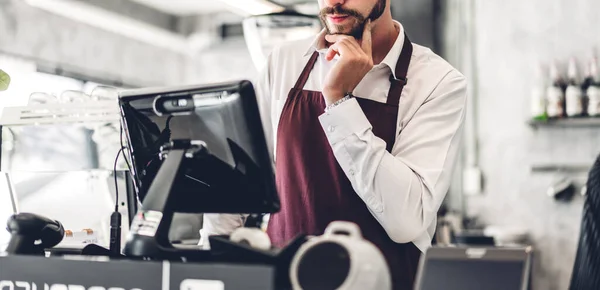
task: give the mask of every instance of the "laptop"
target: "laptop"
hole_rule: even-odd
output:
[[[483,289],[490,290],[526,290],[530,288],[530,279],[532,256],[532,247],[514,248],[440,247],[431,247],[421,258],[415,284],[415,290],[479,290]]]

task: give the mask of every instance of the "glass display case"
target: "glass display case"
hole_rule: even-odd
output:
[[[109,229],[110,217],[117,204],[122,216],[122,240],[127,236],[131,205],[126,192],[130,189],[125,158],[121,157],[116,163],[116,177],[119,195],[117,200],[115,189],[115,159],[121,147],[119,116],[119,111],[116,99],[83,102],[35,104],[27,106],[4,108],[0,122],[2,137],[0,152],[0,171],[9,174],[19,212],[30,212],[60,221],[68,232],[60,247],[80,248],[92,242],[104,247],[109,246]],[[15,209],[6,205],[4,200],[8,200],[10,189],[9,184],[4,180],[0,184],[0,229]],[[0,251],[9,237],[4,231],[0,232]]]

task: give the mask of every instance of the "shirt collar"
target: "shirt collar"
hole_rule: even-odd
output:
[[[321,51],[325,49],[325,41],[326,29],[323,29],[315,38],[311,43],[308,49],[304,55],[305,57],[310,55],[315,51]]]
[[[398,37],[390,50],[386,56],[381,63],[383,65],[387,65],[390,69],[395,78],[395,69],[403,47],[405,35],[403,26],[399,22],[394,20],[394,23],[400,28]],[[325,40],[326,31],[324,28],[315,38],[308,49],[304,55],[305,57],[311,55],[314,51],[318,51],[320,53],[325,53],[327,50]],[[338,56],[334,57],[337,58]]]

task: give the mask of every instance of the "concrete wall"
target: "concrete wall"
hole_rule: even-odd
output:
[[[600,150],[600,129],[563,129],[553,128],[534,130],[525,123],[529,115],[529,92],[532,85],[535,68],[539,61],[549,61],[556,59],[566,62],[571,55],[577,57],[582,65],[590,58],[593,48],[600,46],[600,34],[596,31],[600,25],[600,2],[593,0],[570,1],[566,0],[502,0],[475,1],[475,20],[473,24],[476,47],[475,51],[477,75],[474,91],[477,109],[476,123],[479,143],[478,159],[485,177],[485,186],[483,195],[467,198],[467,212],[488,224],[524,227],[530,231],[536,250],[534,273],[534,289],[568,289],[578,239],[581,216],[582,200],[580,196],[570,203],[559,203],[546,196],[547,187],[561,175],[554,173],[546,174],[530,172],[531,165],[550,163],[591,164]],[[574,173],[566,175],[574,178],[580,183],[585,181],[585,173]]]
[[[130,18],[170,31],[176,31],[179,20],[177,16],[166,13],[133,1],[113,0],[75,0],[80,2],[90,4],[118,14],[125,15]]]
[[[393,18],[401,22],[404,26],[411,40],[411,41],[430,48],[435,52],[439,52],[438,47],[438,38],[435,21],[436,17],[435,5],[438,0],[392,0],[391,3]]]
[[[245,79],[252,80],[257,74],[257,70],[254,65],[247,49],[243,37],[231,38],[215,44],[205,50],[194,57],[187,69],[187,74],[186,82],[191,83],[210,83]]]
[[[120,81],[126,84],[145,86],[167,85],[181,83],[185,77],[185,68],[188,63],[185,57],[177,53],[148,44],[139,42],[70,20],[29,6],[20,0],[0,0],[0,53],[7,53],[40,60],[62,66],[67,70],[73,70],[78,73],[112,81]]]

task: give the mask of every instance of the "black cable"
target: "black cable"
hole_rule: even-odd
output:
[[[119,196],[118,192],[117,171],[117,165],[119,157],[125,148],[121,147],[118,152],[114,162],[113,173],[115,185],[115,211],[111,214],[110,223],[110,235],[109,250],[113,255],[118,256],[120,255],[121,245],[121,215],[119,211]]]
[[[114,163],[113,172],[115,187],[115,199],[116,197],[115,206],[115,211],[118,211],[119,201],[118,187],[117,178],[117,165],[119,157],[123,151],[123,146],[118,152]]]
[[[170,115],[167,119],[165,126],[165,131],[166,129],[169,133],[170,135],[170,125],[172,118],[173,120],[173,115]]]
[[[120,144],[122,149],[124,150],[128,150],[129,153],[129,148],[124,145],[123,140],[123,127],[121,123],[120,125]],[[127,157],[123,151],[123,156],[127,165],[130,175],[131,173],[131,167],[128,161]]]

